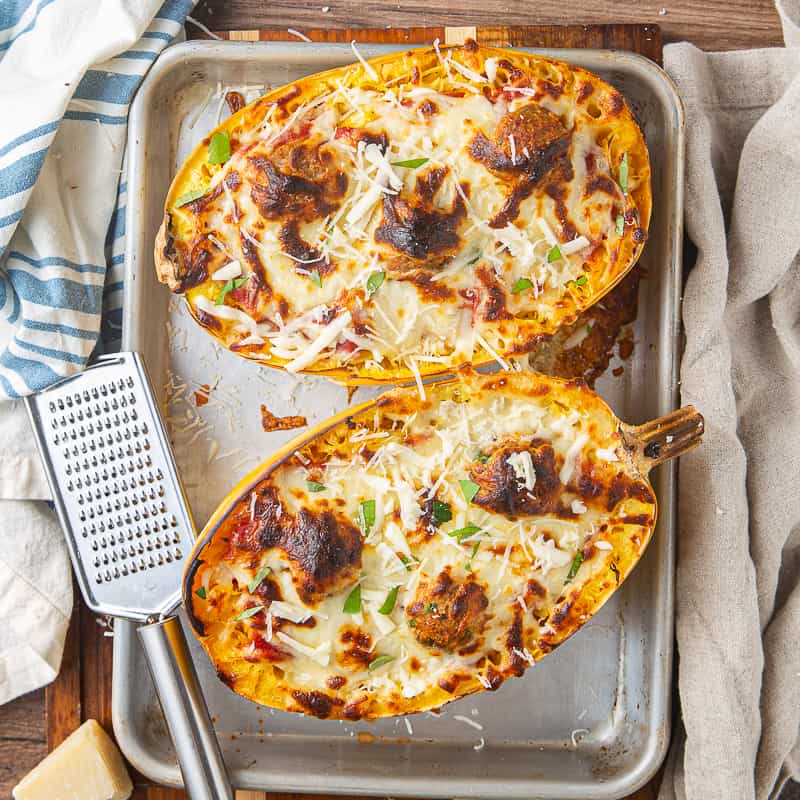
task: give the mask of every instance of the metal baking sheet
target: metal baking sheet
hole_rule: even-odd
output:
[[[676,469],[660,467],[653,476],[661,514],[653,543],[629,581],[585,628],[519,679],[509,681],[498,691],[452,703],[441,711],[369,723],[326,721],[265,709],[232,693],[219,681],[199,645],[192,649],[234,783],[240,788],[372,795],[500,798],[616,798],[635,790],[655,773],[670,741]],[[242,89],[249,99],[274,86],[354,60],[349,45],[288,43],[255,44],[191,42],[168,49],[151,70],[134,103],[130,120],[124,346],[142,353],[160,395],[195,518],[201,526],[231,485],[296,431],[264,433],[261,426],[260,404],[279,415],[304,414],[310,424],[348,405],[347,391],[319,378],[296,378],[243,360],[219,347],[189,319],[182,303],[155,281],[152,252],[166,191],[178,164],[225,112],[221,95],[228,89]],[[579,50],[535,50],[587,67],[608,79],[626,96],[644,129],[652,157],[654,210],[634,331],[635,349],[620,379],[605,375],[597,388],[621,417],[634,424],[667,412],[676,405],[682,206],[683,115],[673,84],[657,66],[641,56],[622,52]],[[113,723],[120,746],[137,769],[158,783],[180,786],[180,773],[131,624],[118,623],[114,635]],[[366,56],[380,55],[398,47],[362,45]],[[207,404],[198,406],[194,393],[211,385]],[[374,390],[359,389],[355,400],[365,400]]]

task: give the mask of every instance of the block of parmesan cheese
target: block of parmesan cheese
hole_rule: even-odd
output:
[[[132,793],[133,787],[121,754],[115,744],[97,721],[90,719],[74,732],[13,788],[14,800],[127,800]]]

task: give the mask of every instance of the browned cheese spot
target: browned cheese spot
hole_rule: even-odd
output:
[[[337,703],[336,699],[322,692],[316,691],[307,692],[295,689],[292,693],[293,698],[307,711],[314,716],[323,719],[329,717],[335,703]]]
[[[255,552],[274,547],[281,548],[290,562],[293,581],[303,602],[312,605],[325,595],[341,590],[353,582],[361,565],[362,543],[360,531],[345,518],[330,510],[318,511],[302,508],[295,516],[282,507],[273,487],[268,487],[254,503],[254,518],[250,520],[249,497],[241,503],[241,510],[233,517],[232,546]]]

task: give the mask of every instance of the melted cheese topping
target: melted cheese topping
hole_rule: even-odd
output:
[[[207,197],[170,209],[177,247],[192,242],[181,258],[193,270],[200,242],[205,279],[186,292],[190,304],[215,322],[227,344],[250,356],[280,362],[292,371],[339,368],[377,376],[400,371],[415,377],[463,363],[531,350],[540,332],[546,333],[586,305],[635,261],[647,221],[639,218],[634,198],[648,187],[649,173],[644,164],[621,178],[621,154],[612,151],[614,123],[636,131],[636,148],[645,153],[642,138],[620,96],[597,78],[581,71],[591,84],[592,98],[576,101],[577,80],[571,91],[553,90],[551,71],[522,76],[487,59],[481,74],[463,63],[463,53],[454,50],[418,81],[364,89],[360,68],[343,72],[327,92],[292,103],[257,101],[251,108],[252,125],[237,128],[232,158],[210,176]],[[533,153],[520,136],[534,135],[548,125],[566,148],[564,163],[547,154],[548,139]],[[239,262],[244,288],[219,296],[229,279],[226,264]],[[322,336],[322,330],[347,309],[351,322],[336,326],[336,335]],[[475,142],[482,138],[494,148],[488,160],[476,157]],[[541,162],[542,175],[521,191],[523,168],[535,172]],[[230,304],[252,320],[233,320],[224,310]],[[284,214],[280,207],[301,197],[300,207]],[[524,121],[532,105],[545,120]],[[523,133],[500,135],[513,122]],[[346,178],[332,191],[333,171]],[[575,68],[559,65],[563,81]],[[264,344],[242,344],[256,335]],[[512,212],[503,212],[518,191]],[[493,157],[504,165],[491,167]]]
[[[220,561],[206,553],[196,578],[206,589],[208,607],[193,601],[209,636],[268,669],[274,653],[259,660],[257,641],[287,646],[291,656],[275,662],[286,685],[358,705],[360,698],[379,699],[382,711],[357,707],[356,717],[395,713],[431,687],[456,685],[468,675],[484,687],[521,671],[558,641],[566,612],[583,585],[610,569],[632,539],[643,547],[655,518],[653,494],[628,461],[612,415],[566,401],[559,394],[514,392],[505,381],[531,379],[513,375],[498,384],[496,377],[465,385],[429,387],[434,396],[409,415],[406,389],[389,393],[403,402],[386,402],[306,446],[254,487],[261,503],[269,491],[283,514],[295,520],[302,511],[319,516],[331,512],[344,524],[360,528],[361,560],[349,578],[308,605],[302,598],[311,572],[300,578],[284,547],[254,545],[245,510],[228,516],[245,520],[245,539],[223,526],[229,547]],[[436,593],[443,574],[454,587],[469,587],[486,605],[452,641],[444,641],[461,622],[445,591]],[[264,603],[267,618],[243,613],[264,601],[244,587],[266,568],[283,600]],[[505,475],[494,500],[487,501],[487,475]],[[313,627],[297,625],[273,634],[274,618],[301,623],[313,617]],[[360,660],[352,660],[350,631],[358,631]],[[419,632],[430,623],[435,632],[429,642]],[[346,679],[331,693],[331,676]],[[253,511],[249,495],[238,506]],[[503,505],[513,495],[516,511]],[[275,536],[266,522],[263,537]],[[328,707],[324,716],[342,714]],[[356,586],[361,602],[352,599]]]

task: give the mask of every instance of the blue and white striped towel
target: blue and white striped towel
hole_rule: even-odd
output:
[[[0,92],[3,111],[0,126],[0,397],[18,397],[42,388],[84,366],[97,342],[103,310],[107,336],[118,338],[121,296],[120,270],[124,232],[125,183],[121,178],[129,104],[147,69],[162,50],[179,33],[193,0],[81,0],[6,0],[0,6]]]
[[[104,346],[113,348],[120,335],[122,271],[126,193],[123,169],[128,109],[143,76],[158,55],[180,32],[193,0],[0,0],[0,343],[0,517],[4,521],[0,531],[0,703],[49,682],[57,674],[72,603],[70,568],[58,523],[42,501],[49,495],[20,398],[82,368],[98,344],[102,318]]]

